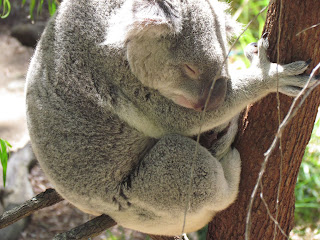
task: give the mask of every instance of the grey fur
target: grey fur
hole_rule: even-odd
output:
[[[276,64],[271,64],[266,57],[267,40],[259,40],[258,53],[251,52],[252,67],[230,78],[227,65],[222,65],[227,53],[227,39],[238,26],[225,12],[226,6],[215,0],[197,0],[64,0],[54,18],[50,21],[39,42],[28,72],[26,89],[28,125],[34,151],[43,169],[59,193],[77,207],[92,214],[108,214],[121,225],[147,233],[166,235],[181,234],[190,177],[191,163],[195,162],[193,185],[185,232],[195,231],[207,223],[215,213],[228,207],[236,198],[240,176],[240,157],[238,151],[231,147],[237,128],[237,115],[247,105],[260,99],[269,93],[276,91]],[[306,81],[306,77],[299,76],[307,67],[306,62],[297,62],[280,67],[280,91],[294,96]],[[227,130],[208,150],[200,145],[195,157],[196,142],[191,138],[198,133],[200,125],[203,132],[214,129],[216,133]],[[212,95],[209,101],[207,113],[200,119],[211,83],[216,80]]]

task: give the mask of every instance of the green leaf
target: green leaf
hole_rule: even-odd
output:
[[[29,11],[30,17],[32,20],[34,16],[33,13],[35,8],[36,2],[36,0],[31,0],[30,2]]]
[[[38,17],[41,13],[42,12],[43,0],[40,0],[38,3],[37,11],[37,15]]]
[[[316,203],[298,203],[294,205],[296,206],[294,207],[299,208],[313,208],[318,209],[320,208],[320,204]]]
[[[11,9],[11,5],[9,1],[10,0],[4,0],[2,5],[1,3],[0,6],[3,5],[3,12],[1,16],[2,20],[3,19],[9,16]]]
[[[48,7],[49,13],[51,16],[55,13],[56,9],[56,2],[53,0],[48,0]]]
[[[8,148],[12,148],[12,145],[7,141],[2,139],[0,140],[4,141]]]
[[[1,163],[3,170],[3,183],[5,188],[6,180],[7,165],[8,159],[8,148],[11,148],[11,146],[7,141],[0,139],[0,157]]]

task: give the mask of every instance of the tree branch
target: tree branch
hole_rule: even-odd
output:
[[[74,228],[67,232],[58,234],[52,239],[55,240],[71,240],[73,239],[86,240],[93,237],[97,236],[103,232],[107,229],[117,224],[113,219],[106,215],[101,215],[81,225]]]
[[[81,240],[87,240],[88,238],[92,238],[99,235],[107,229],[116,225],[117,224],[113,219],[106,215],[102,215],[100,216],[95,218],[77,227],[72,229],[69,231],[64,233],[58,234],[52,239],[55,240],[70,240],[74,239]],[[154,240],[176,240],[181,239],[178,237],[168,237],[164,236],[148,235]]]
[[[175,237],[158,236],[154,235],[148,235],[154,240],[177,240],[181,239],[179,236]],[[184,238],[183,240],[185,240]]]
[[[19,206],[16,207],[3,213],[0,217],[0,229],[1,229],[16,222],[21,219],[30,215],[34,212],[41,209],[55,204],[63,200],[65,200],[53,189],[47,189],[46,191],[39,194]]]
[[[51,206],[63,200],[65,200],[53,189],[47,189],[46,191],[39,194],[22,204],[10,210],[3,213],[0,217],[0,229],[4,228],[18,221],[23,218],[28,216],[40,209]],[[53,239],[54,240],[76,239],[83,240],[94,237],[100,234],[107,229],[117,224],[112,218],[106,215],[102,215],[87,222],[64,233],[57,234]],[[180,238],[178,237],[169,237],[149,235],[154,240],[175,240]]]

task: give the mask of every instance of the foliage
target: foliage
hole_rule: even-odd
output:
[[[2,18],[6,18],[9,14],[11,10],[11,5],[9,0],[0,0],[0,11],[2,7],[2,13],[0,13],[0,17]]]
[[[201,229],[197,232],[198,240],[206,240],[207,233],[208,229],[208,225],[205,226],[205,227]]]
[[[248,67],[249,65],[249,60],[246,59],[243,54],[243,50],[249,43],[253,42],[257,42],[261,35],[263,30],[266,17],[266,11],[260,14],[258,13],[269,4],[269,0],[258,0],[254,1],[250,0],[228,0],[229,3],[230,1],[231,11],[234,19],[238,21],[246,26],[247,24],[259,14],[256,20],[252,22],[250,26],[239,39],[239,43],[236,44],[235,49],[232,53],[231,57],[232,57],[234,62],[239,60],[245,62],[245,66]]]
[[[238,0],[236,1],[232,1],[231,4],[232,9],[234,9],[233,18],[244,24],[248,23],[257,16],[262,9],[269,4],[269,0],[259,0],[255,1],[245,0]],[[258,16],[256,20],[252,23],[248,29],[240,39],[240,44],[243,49],[251,42],[255,42],[259,39],[261,35],[263,30],[266,17],[266,11]]]
[[[29,7],[29,11],[30,17],[33,21],[35,14],[38,15],[40,14],[43,8],[44,2],[44,0],[30,0]],[[0,17],[3,18],[5,18],[9,16],[11,9],[11,7],[10,0],[0,0],[0,11],[2,8],[2,13],[0,13]],[[47,4],[48,10],[51,16],[55,13],[57,6],[59,3],[59,1],[57,0],[47,0]],[[21,0],[21,3],[23,7],[26,3],[26,0]]]
[[[106,240],[122,240],[122,237],[118,238],[119,237],[115,236],[109,229],[107,230],[105,236],[106,234]],[[123,236],[124,238],[124,235]]]
[[[5,188],[6,179],[7,165],[9,154],[8,155],[9,150],[12,146],[6,141],[2,139],[0,139],[0,159],[3,170],[3,183]]]
[[[319,112],[316,121],[311,137],[310,141],[306,149],[302,163],[300,169],[296,186],[295,191],[296,200],[296,204],[295,219],[297,224],[307,223],[312,224],[316,223],[320,221],[320,138],[320,115]]]

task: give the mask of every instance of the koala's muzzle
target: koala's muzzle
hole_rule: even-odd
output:
[[[204,97],[194,106],[194,110],[198,111],[202,111],[206,110],[207,111],[211,111],[216,109],[222,104],[224,100],[226,95],[227,85],[227,80],[223,78],[216,80],[213,90],[212,90],[210,94],[211,83],[208,85],[205,91]],[[208,97],[210,98],[206,107],[205,109],[205,106]]]

